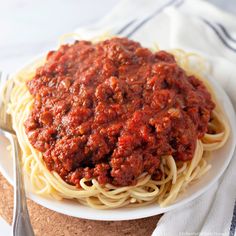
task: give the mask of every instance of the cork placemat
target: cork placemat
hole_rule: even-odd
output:
[[[161,216],[161,215],[151,217],[143,219],[134,220],[126,221],[100,221],[86,220],[72,217],[68,216],[52,211],[41,206],[37,204],[30,200],[28,200],[28,207],[31,220],[34,230],[36,236],[83,236],[95,236],[93,235],[102,236],[150,236],[155,228],[157,223]],[[13,188],[0,173],[0,214],[9,224],[12,220],[13,204]]]

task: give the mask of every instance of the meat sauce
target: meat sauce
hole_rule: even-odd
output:
[[[177,160],[187,161],[192,159],[195,150],[196,140],[202,138],[207,130],[207,125],[214,107],[210,94],[200,80],[193,76],[187,76],[184,70],[179,67],[171,54],[164,51],[152,52],[138,43],[125,38],[113,38],[94,44],[88,41],[77,41],[71,45],[63,45],[56,51],[49,51],[45,64],[38,69],[33,79],[27,82],[27,86],[34,99],[34,103],[30,114],[25,123],[25,129],[29,140],[35,149],[43,153],[43,159],[50,171],[56,171],[66,182],[79,188],[81,178],[96,178],[100,184],[112,183],[117,186],[134,185],[137,181],[137,177],[146,172],[152,175],[153,180],[161,177],[160,160],[163,155],[171,155]]]

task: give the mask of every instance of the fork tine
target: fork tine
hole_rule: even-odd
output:
[[[2,74],[3,74],[1,70],[0,73],[0,107],[3,101],[3,87]]]
[[[4,100],[3,97],[5,97],[6,94],[9,90],[10,92],[12,88],[12,84],[9,83],[9,85],[6,85],[6,84],[10,77],[9,78],[9,74],[5,73],[4,74],[1,70],[0,73],[0,106],[1,104]]]
[[[8,74],[1,71],[0,72],[0,87],[3,87],[6,82],[9,78],[9,75]]]
[[[3,90],[5,82],[4,83],[5,80],[3,76],[3,72],[1,70],[0,73],[0,106],[2,104],[3,100]]]
[[[6,79],[3,72],[1,70],[0,72],[0,92],[2,92],[5,84],[6,83]]]
[[[3,85],[2,80],[2,71],[0,71],[0,93],[2,90],[2,83]]]
[[[8,113],[7,115],[7,104],[9,103],[12,89],[14,85],[14,82],[10,80],[8,82],[9,76],[9,75],[0,71],[0,112],[0,128],[11,133],[15,133],[12,127],[12,119]]]
[[[0,93],[5,93],[5,90],[8,90],[8,87],[9,87],[13,87],[11,85],[11,83],[9,83],[9,86],[8,86],[7,81],[8,81],[10,77],[9,74],[5,73],[1,71],[0,72]]]

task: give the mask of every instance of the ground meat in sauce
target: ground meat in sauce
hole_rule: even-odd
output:
[[[207,130],[207,124],[214,106],[209,93],[204,86],[202,82],[193,76],[189,76],[179,67],[171,54],[164,51],[154,53],[137,43],[126,38],[114,38],[94,44],[88,41],[77,41],[71,45],[63,45],[56,51],[48,52],[46,63],[38,69],[33,79],[27,82],[28,88],[34,99],[34,104],[31,112],[25,123],[25,127],[28,138],[33,147],[43,153],[43,158],[49,170],[55,171],[68,183],[80,187],[79,182],[81,178],[96,178],[100,184],[111,183],[118,186],[134,185],[138,176],[144,172],[148,172],[154,179],[160,177],[160,158],[164,155],[172,155],[177,160],[186,161],[192,159],[197,139],[201,138]]]

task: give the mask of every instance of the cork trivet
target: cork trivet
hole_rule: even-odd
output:
[[[29,212],[34,230],[36,236],[83,236],[101,236],[121,236],[125,235],[138,236],[150,236],[155,228],[157,223],[161,216],[161,215],[156,216],[143,219],[134,220],[126,221],[100,221],[86,220],[72,217],[68,216],[52,211],[41,206],[37,204],[30,200],[27,200]],[[4,177],[0,173],[0,214],[9,224],[12,220],[13,204],[13,190],[12,186],[8,183]]]

